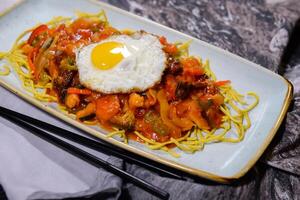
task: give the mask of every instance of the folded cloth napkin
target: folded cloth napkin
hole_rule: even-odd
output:
[[[156,21],[204,40],[233,52],[275,71],[279,71],[279,64],[290,33],[296,21],[299,17],[299,0],[270,0],[237,2],[233,0],[199,1],[163,1],[125,0],[119,1],[109,0],[109,3]],[[0,183],[3,187],[9,199],[52,199],[87,196],[96,194],[97,199],[157,199],[131,184],[124,182],[119,178],[101,169],[96,168],[36,137],[4,119],[0,119]],[[166,190],[171,193],[171,199],[194,199],[209,198],[230,199],[235,198],[240,199],[275,198],[296,199],[300,191],[300,180],[295,176],[267,167],[263,164],[258,164],[251,170],[247,176],[235,184],[227,186],[199,180],[180,181],[159,176],[138,166],[125,163],[120,160],[88,149],[89,152],[106,160]],[[289,71],[285,74],[294,83],[297,98],[295,106],[288,116],[287,126],[283,131],[283,144],[277,145],[276,153],[266,158],[266,162],[271,165],[295,173],[299,172],[300,164],[295,157],[299,156],[299,129],[300,106],[299,102],[300,88],[299,81],[292,73],[300,63],[300,62],[290,64]],[[1,100],[0,105],[65,128],[78,134],[82,133],[32,106],[0,87]]]

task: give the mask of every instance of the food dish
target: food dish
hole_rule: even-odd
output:
[[[94,124],[98,122],[103,127],[112,131],[108,136],[119,134],[127,144],[128,138],[143,143],[152,150],[163,150],[176,157],[181,156],[172,151],[172,147],[177,147],[187,153],[193,153],[204,148],[205,144],[217,142],[238,142],[243,140],[245,133],[251,126],[251,121],[248,113],[259,103],[259,97],[253,92],[246,93],[254,98],[254,102],[250,105],[245,101],[245,97],[234,90],[230,84],[229,80],[218,81],[214,73],[210,70],[209,61],[204,62],[199,58],[189,55],[189,42],[183,43],[169,43],[165,37],[156,35],[142,31],[117,30],[109,22],[104,11],[95,14],[79,12],[76,19],[60,17],[55,17],[50,21],[30,29],[21,34],[10,51],[1,53],[0,58],[6,59],[18,75],[25,89],[30,92],[39,100],[57,102],[67,113],[76,115],[76,119],[87,124]],[[229,132],[235,132],[236,136],[230,136]]]
[[[201,55],[204,60],[210,59],[212,69],[220,80],[231,80],[235,88],[245,94],[249,89],[254,91],[260,96],[260,103],[249,115],[252,125],[242,142],[234,144],[220,142],[212,145],[207,145],[203,150],[190,154],[183,153],[174,148],[173,150],[182,156],[179,158],[175,158],[163,152],[150,150],[142,144],[129,140],[130,145],[126,145],[120,141],[106,137],[105,131],[97,126],[87,126],[75,120],[72,116],[66,115],[62,111],[56,104],[38,101],[28,92],[23,90],[21,83],[14,72],[7,76],[0,76],[0,84],[4,87],[15,93],[34,105],[75,126],[101,139],[111,143],[117,146],[167,165],[195,175],[222,182],[228,182],[229,180],[239,178],[249,170],[262,154],[270,142],[284,117],[288,106],[291,100],[292,92],[291,84],[281,77],[257,65],[221,49],[184,34],[165,27],[158,24],[105,4],[93,1],[77,0],[71,2],[66,0],[38,1],[29,0],[23,2],[10,12],[8,12],[0,18],[0,36],[1,44],[0,51],[8,51],[19,34],[40,22],[47,22],[54,16],[72,16],[78,8],[85,11],[94,13],[102,9],[106,11],[107,15],[110,20],[111,24],[117,25],[118,30],[122,30],[128,28],[135,30],[141,29],[159,35],[166,35],[169,41],[187,41],[192,40],[190,47],[190,51],[191,55]],[[40,12],[31,12],[36,10]]]

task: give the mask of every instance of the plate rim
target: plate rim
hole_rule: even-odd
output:
[[[124,149],[157,162],[187,173],[198,176],[221,183],[228,183],[240,178],[250,170],[262,155],[276,134],[287,112],[293,96],[293,86],[288,79],[277,74],[272,71],[257,64],[230,52],[229,51],[213,45],[201,40],[163,25],[146,18],[139,16],[106,3],[95,0],[86,0],[90,2],[112,10],[125,15],[133,17],[139,20],[145,21],[156,26],[166,29],[177,34],[182,35],[200,43],[203,45],[213,49],[240,61],[250,65],[258,70],[261,70],[271,75],[275,78],[282,79],[284,85],[286,83],[287,89],[281,109],[277,119],[260,148],[253,154],[251,159],[249,159],[244,167],[235,174],[231,176],[224,176],[187,166],[183,164],[163,158],[153,154],[134,147],[112,138],[107,138],[103,133],[73,119],[63,113],[44,104],[30,95],[16,88],[8,83],[4,80],[0,78],[0,85],[33,105],[50,114],[80,129],[85,132],[105,141]],[[21,0],[1,12],[0,13],[0,19],[17,8],[27,0]]]

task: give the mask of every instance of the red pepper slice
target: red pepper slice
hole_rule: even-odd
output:
[[[34,74],[36,70],[36,68],[34,64],[34,62],[36,55],[38,51],[38,50],[39,49],[36,48],[32,49],[32,51],[28,54],[27,59],[32,75],[33,74]]]
[[[230,80],[224,80],[222,81],[218,81],[214,83],[214,85],[219,87],[222,86],[232,83],[231,82]]]
[[[162,37],[159,37],[159,40],[162,45],[166,45],[167,44],[167,40],[164,36],[160,36]]]
[[[44,32],[49,30],[48,26],[43,24],[39,26],[35,29],[33,31],[30,36],[28,40],[28,44],[32,44],[33,40],[39,35]]]
[[[87,89],[71,88],[73,87],[67,89],[67,91],[68,94],[77,94],[86,95],[90,95],[92,94],[91,90]]]

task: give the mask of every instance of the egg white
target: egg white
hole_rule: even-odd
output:
[[[157,37],[147,33],[138,33],[133,36],[123,35],[113,36],[98,43],[94,43],[77,50],[76,57],[76,63],[78,67],[80,81],[84,86],[93,90],[108,94],[111,93],[124,93],[144,91],[160,81],[164,70],[166,66],[166,56],[162,48],[162,46]],[[100,44],[106,42],[119,42],[124,44],[130,53],[130,56],[126,57],[119,63],[111,69],[104,70],[94,67],[91,59],[91,55],[93,48]]]

